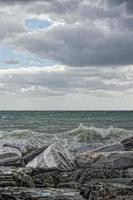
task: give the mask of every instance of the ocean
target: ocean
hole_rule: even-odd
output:
[[[0,111],[0,142],[2,145],[6,141],[16,141],[20,140],[23,141],[25,140],[36,145],[40,145],[57,141],[61,141],[65,145],[72,145],[70,146],[86,143],[86,144],[91,143],[108,143],[121,140],[132,135],[133,135],[133,111]]]

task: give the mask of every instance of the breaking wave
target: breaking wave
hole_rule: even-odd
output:
[[[110,143],[115,141],[120,141],[128,137],[133,136],[133,131],[128,130],[124,129],[110,127],[106,129],[104,129],[93,127],[88,127],[82,125],[82,124],[77,128],[66,132],[58,133],[52,133],[54,134],[49,133],[45,133],[35,132],[31,130],[16,130],[9,132],[4,131],[0,131],[0,143],[1,145],[7,142],[11,143],[15,141],[16,142],[22,142],[26,141],[30,143],[35,146],[40,146],[44,144],[48,144],[52,143],[56,141],[60,141],[66,146],[70,145],[71,146],[80,146],[80,144],[100,143]]]
[[[111,127],[104,129],[103,128],[89,127],[83,126],[82,124],[77,128],[68,132],[69,135],[77,137],[78,141],[81,142],[91,143],[92,142],[96,142],[113,141],[115,140],[119,141],[125,139],[127,137],[133,136],[133,131],[128,130],[124,129],[117,128]]]

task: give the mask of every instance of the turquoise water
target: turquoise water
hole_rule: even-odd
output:
[[[41,111],[0,111],[0,145],[6,142],[20,142],[22,143],[26,141],[30,142],[32,144],[39,146],[44,144],[51,143],[58,141],[62,142],[65,146],[80,146],[81,144],[100,143],[110,143],[120,141],[128,137],[133,136],[133,111],[49,111],[45,112]]]
[[[133,130],[133,111],[49,111],[0,111],[0,130],[5,131],[12,131],[16,129],[18,130],[29,129],[33,131],[41,132],[54,133],[67,131],[76,128],[81,124],[88,127],[105,128],[111,127],[128,129],[129,130]]]

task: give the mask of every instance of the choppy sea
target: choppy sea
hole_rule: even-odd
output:
[[[2,144],[6,141],[27,141],[35,145],[41,145],[46,143],[50,143],[56,141],[61,141],[65,146],[69,145],[74,146],[83,144],[94,143],[108,143],[121,140],[132,135],[133,135],[133,111],[0,111],[0,144]]]

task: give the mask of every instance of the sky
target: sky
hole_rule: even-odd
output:
[[[133,0],[0,0],[0,110],[133,110]]]

